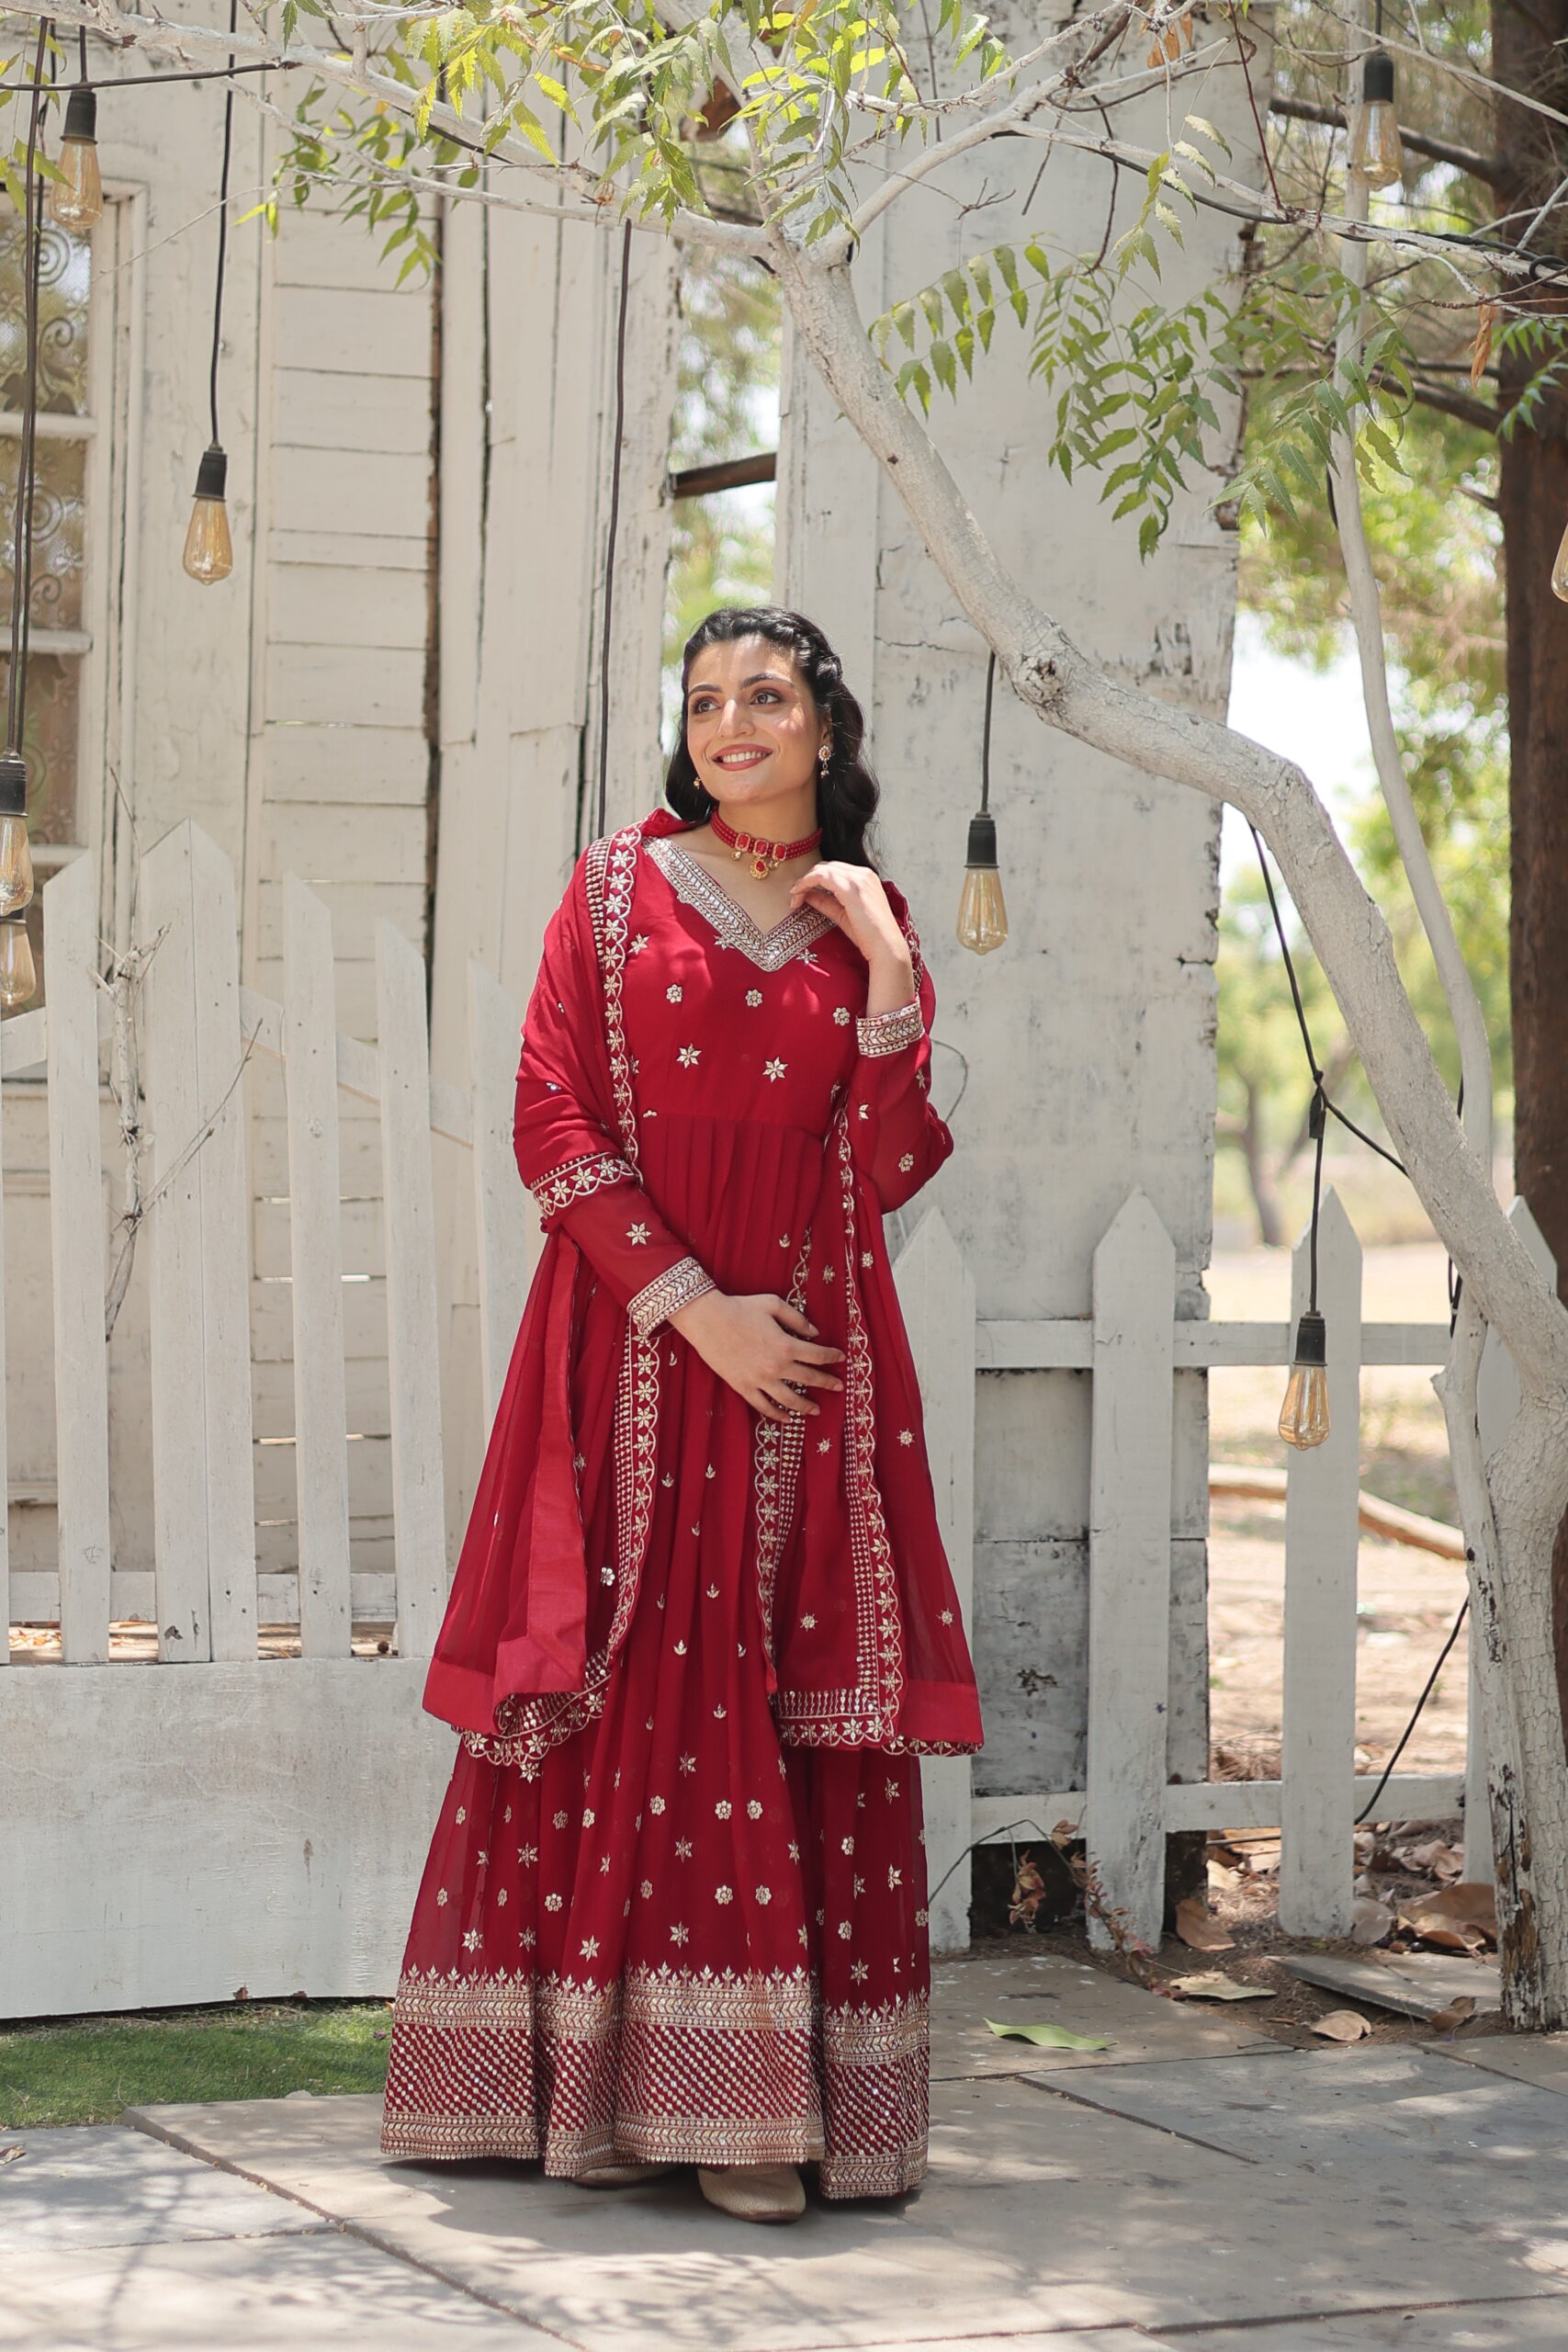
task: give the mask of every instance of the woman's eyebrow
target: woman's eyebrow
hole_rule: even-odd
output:
[[[764,671],[749,675],[741,683],[743,688],[758,683],[771,683],[786,685],[792,683],[781,673]],[[718,693],[723,690],[715,684],[693,684],[686,688],[687,697],[699,693]]]

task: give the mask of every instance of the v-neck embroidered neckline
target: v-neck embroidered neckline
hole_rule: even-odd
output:
[[[739,950],[759,970],[775,972],[834,927],[828,917],[809,907],[799,908],[765,930],[707,871],[704,865],[670,837],[660,837],[647,843],[647,851],[678,898],[705,918],[722,944]]]

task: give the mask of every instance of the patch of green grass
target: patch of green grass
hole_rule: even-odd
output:
[[[0,2029],[0,2129],[111,2121],[127,2106],[280,2097],[295,2089],[331,2094],[378,2092],[385,2083],[391,2013],[386,2002],[258,2003],[57,2020]]]

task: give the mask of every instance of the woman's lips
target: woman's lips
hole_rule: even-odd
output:
[[[756,766],[771,755],[765,749],[737,748],[710,756],[711,764],[724,768],[741,769]]]

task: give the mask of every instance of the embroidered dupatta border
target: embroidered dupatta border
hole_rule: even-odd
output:
[[[603,1713],[610,1668],[624,1641],[635,1604],[651,1525],[657,1463],[660,1340],[645,1338],[628,1319],[613,1423],[612,1461],[616,1506],[616,1602],[605,1645],[588,1660],[581,1691],[532,1696],[513,1693],[497,1711],[498,1736],[466,1732],[462,1742],[469,1753],[533,1773],[546,1754]],[[635,1101],[625,1029],[622,991],[641,829],[634,826],[591,844],[584,860],[584,883],[601,975],[605,1039],[617,1124],[630,1173],[637,1170],[638,1156]]]
[[[845,1244],[842,1269],[847,1319],[845,1358],[845,1468],[851,1527],[851,1565],[855,1601],[858,1685],[851,1690],[790,1690],[781,1686],[776,1701],[782,1738],[791,1746],[889,1747],[895,1739],[904,1680],[902,1639],[894,1558],[875,1474],[874,1373],[857,1279],[857,1231],[853,1159],[847,1118],[840,1111],[829,1143],[838,1169]],[[802,1446],[801,1426],[759,1422],[754,1453],[762,1623],[770,1627],[778,1566],[794,1516]],[[795,1280],[804,1294],[804,1257]]]

